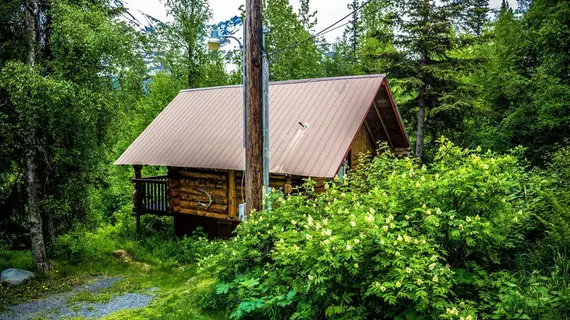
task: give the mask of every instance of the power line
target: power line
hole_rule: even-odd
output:
[[[351,23],[349,22],[347,22],[334,28],[321,33],[318,35],[323,35],[338,29],[347,25]]]
[[[333,29],[330,29],[342,21],[351,16],[355,13],[374,0],[368,0],[359,6],[351,12],[345,16],[329,26],[317,33],[305,39],[291,45],[285,47],[272,53],[271,55],[276,55],[282,52],[290,49],[296,47],[305,42],[332,31],[337,29],[350,23],[351,22],[348,22],[344,24]]]
[[[347,22],[332,29],[328,30],[326,32],[322,32],[318,35],[323,35],[338,29],[347,25],[351,23],[349,22]],[[266,56],[271,60],[272,59],[274,59],[280,55],[285,49],[283,49],[271,54]]]

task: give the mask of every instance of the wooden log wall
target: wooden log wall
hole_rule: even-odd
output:
[[[224,171],[172,168],[169,171],[168,194],[169,202],[171,213],[190,214],[222,219],[238,220],[238,204],[245,202],[245,191],[243,188],[243,172],[239,171]],[[296,176],[292,177],[280,175],[270,175],[270,186],[287,194],[291,193],[294,187],[301,185],[303,177]]]
[[[222,219],[236,219],[236,214],[228,215],[233,210],[228,210],[231,195],[228,189],[229,172],[183,169],[175,168],[169,170],[169,202],[172,213],[191,214]]]
[[[303,179],[306,179],[306,177],[296,176],[290,176],[271,174],[270,177],[270,187],[281,191],[286,194],[289,194],[293,192],[293,188],[299,186],[303,184]],[[237,195],[238,203],[242,203],[246,200],[242,198],[242,190],[243,192],[243,197],[245,197],[245,190],[242,189],[243,182],[242,177],[242,171],[236,171],[236,191]]]

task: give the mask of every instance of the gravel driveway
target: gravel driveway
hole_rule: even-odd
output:
[[[80,291],[87,291],[95,293],[102,289],[108,288],[121,279],[121,277],[106,278],[99,279],[90,284],[75,287],[72,291],[51,295],[45,299],[14,305],[7,310],[0,314],[0,320],[48,319],[56,319],[77,317],[92,318],[100,318],[120,310],[141,308],[149,304],[153,298],[153,294],[148,294],[128,293],[114,297],[109,301],[105,303],[93,303],[87,302],[67,303],[68,298]]]

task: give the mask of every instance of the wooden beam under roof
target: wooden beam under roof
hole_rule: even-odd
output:
[[[375,100],[373,103],[373,106],[379,118],[387,138],[390,146],[392,148],[394,148],[390,135],[385,125],[380,111],[377,106]]]

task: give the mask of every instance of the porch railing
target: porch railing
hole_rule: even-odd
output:
[[[169,213],[168,194],[167,196],[168,176],[157,176],[155,177],[148,177],[137,179],[138,178],[132,179],[135,186],[134,207],[134,212],[138,215],[150,214],[161,215],[168,215]]]

